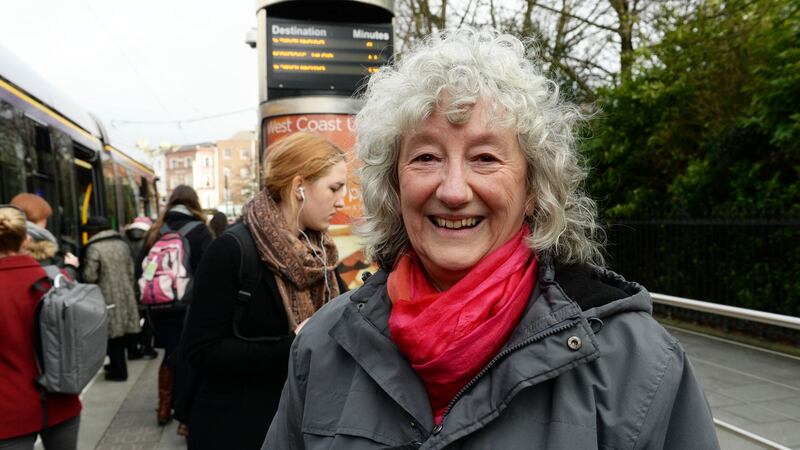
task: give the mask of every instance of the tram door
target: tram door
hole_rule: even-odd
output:
[[[76,157],[74,162],[77,199],[78,216],[80,225],[86,223],[89,216],[95,215],[99,215],[99,206],[95,189],[96,183],[95,176],[96,170],[94,170],[93,165],[85,156],[91,155],[91,151],[76,145],[75,152]],[[86,244],[89,236],[85,233],[81,233],[81,243]],[[99,162],[94,163],[99,165]]]

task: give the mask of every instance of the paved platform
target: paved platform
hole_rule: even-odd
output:
[[[157,377],[160,358],[153,360],[128,361],[129,379],[125,382],[109,382],[104,380],[102,373],[98,374],[84,392],[81,399],[83,404],[78,450],[171,450],[186,449],[185,438],[176,434],[177,424],[175,420],[163,428],[157,425],[155,408],[157,404]],[[163,355],[163,350],[158,351]]]
[[[780,354],[710,337],[696,333],[668,327],[669,331],[680,340],[688,354],[713,410],[715,418],[761,436],[789,448],[800,449],[800,358]],[[720,433],[722,448],[733,450],[768,447],[743,444],[740,439],[731,440],[728,433]]]
[[[790,448],[800,450],[800,358],[785,356],[669,327],[669,331],[682,342],[703,385],[716,418]],[[187,448],[184,438],[176,434],[177,425],[174,421],[165,427],[159,427],[156,422],[155,408],[157,403],[157,374],[160,360],[129,361],[129,381],[122,383],[105,381],[100,373],[82,395],[84,407],[79,438],[79,450],[174,450]],[[719,434],[723,450],[743,450],[771,448],[749,442],[734,434],[720,429]]]

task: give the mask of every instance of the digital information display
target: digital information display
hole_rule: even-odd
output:
[[[392,25],[326,23],[310,22],[273,18],[267,18],[267,81],[269,89],[295,89],[330,90],[354,92],[364,77],[377,71],[380,66],[386,64],[392,53]]]

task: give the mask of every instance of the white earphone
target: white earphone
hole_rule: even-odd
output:
[[[329,284],[327,273],[328,273],[327,264],[327,256],[325,246],[321,241],[320,244],[322,252],[322,257],[317,253],[307,234],[300,228],[299,220],[301,212],[303,208],[305,200],[304,187],[298,187],[298,191],[301,197],[301,203],[297,217],[297,225],[300,233],[307,241],[311,250],[315,257],[321,261],[323,266],[323,275],[325,287],[325,292],[326,300],[329,300],[331,295],[331,290]]]

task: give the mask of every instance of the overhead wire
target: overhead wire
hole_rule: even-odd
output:
[[[83,3],[86,8],[95,19],[100,27],[104,30],[112,44],[115,46],[119,53],[125,60],[134,72],[139,80],[149,92],[161,109],[165,112],[168,117],[173,118],[172,114],[162,101],[155,91],[142,74],[124,49],[117,41],[104,22],[91,6],[88,0],[84,0]],[[181,128],[180,133],[186,138]]]
[[[112,126],[121,125],[176,125],[180,128],[181,125],[191,123],[214,119],[217,118],[240,114],[247,112],[255,112],[256,108],[244,108],[232,111],[185,119],[175,120],[138,120],[116,119],[112,119],[110,122]]]

